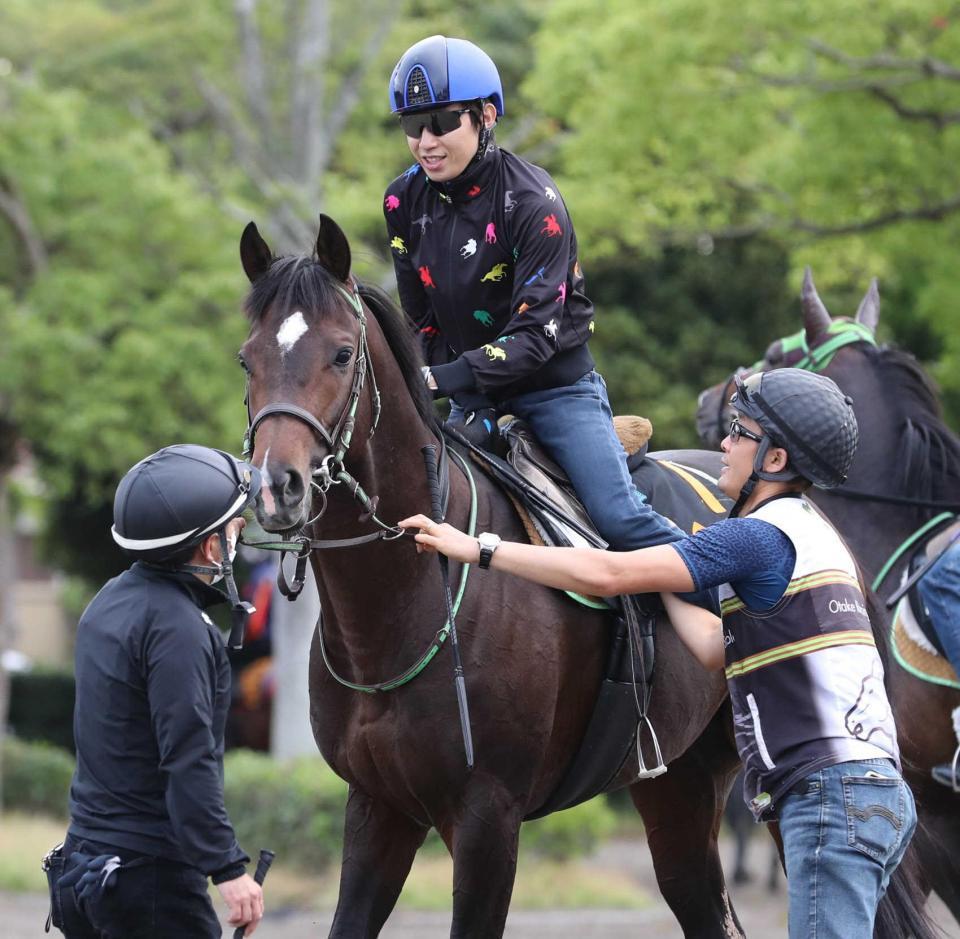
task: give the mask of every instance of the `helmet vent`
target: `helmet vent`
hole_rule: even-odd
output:
[[[433,103],[433,98],[426,74],[420,65],[413,67],[408,75],[406,85],[406,107]]]

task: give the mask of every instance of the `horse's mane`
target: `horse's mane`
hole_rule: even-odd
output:
[[[918,498],[955,503],[960,493],[960,439],[943,422],[941,409],[935,386],[911,354],[892,346],[865,349],[878,368],[883,386],[889,393],[888,401],[896,408],[890,415],[899,430],[898,438],[901,448],[900,472],[895,484],[898,492],[912,495]]]
[[[358,287],[360,295],[378,323],[402,373],[406,386],[420,416],[428,427],[435,427],[437,419],[432,397],[423,380],[421,369],[424,363],[412,322],[391,300],[386,293],[374,286],[360,283]]]
[[[258,324],[270,309],[274,309],[283,317],[297,309],[319,318],[329,309],[343,306],[346,301],[335,278],[314,258],[303,255],[274,258],[268,271],[253,283],[244,303],[244,310],[251,324]],[[360,295],[377,321],[396,360],[416,409],[426,425],[431,427],[437,422],[432,399],[423,381],[420,369],[423,363],[412,323],[383,291],[369,285],[357,284]]]

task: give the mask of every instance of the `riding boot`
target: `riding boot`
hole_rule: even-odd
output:
[[[951,762],[932,767],[931,773],[935,781],[950,788],[956,793],[960,793],[960,707],[953,709],[952,716],[954,729],[958,741],[958,745]]]

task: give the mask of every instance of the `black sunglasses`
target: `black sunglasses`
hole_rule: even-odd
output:
[[[762,436],[748,430],[741,425],[738,418],[734,417],[730,422],[728,434],[731,439],[731,441],[735,443],[742,437],[759,443],[763,440]]]
[[[452,110],[437,110],[402,114],[398,117],[403,131],[408,138],[420,139],[424,129],[429,129],[433,135],[439,137],[455,130],[461,126],[461,116],[471,110],[468,106],[460,109]]]

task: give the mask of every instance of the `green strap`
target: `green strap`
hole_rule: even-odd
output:
[[[395,678],[375,684],[364,684],[352,682],[343,678],[334,670],[328,657],[322,631],[322,613],[317,628],[318,643],[324,663],[332,677],[340,684],[352,690],[370,694],[374,694],[393,690],[411,681],[425,669],[440,649],[450,633],[451,623],[449,619],[437,633],[428,648],[412,666]],[[471,471],[465,460],[454,451],[449,450],[450,455],[456,459],[463,469],[470,486],[471,494],[471,504],[468,528],[468,534],[474,537],[477,514],[477,494],[475,482]],[[465,592],[470,565],[463,563],[458,591],[453,606],[453,617],[457,613]]]
[[[891,569],[907,550],[924,536],[928,532],[942,523],[954,517],[953,513],[943,512],[927,522],[902,542],[890,557],[872,583],[871,588],[876,593]]]

